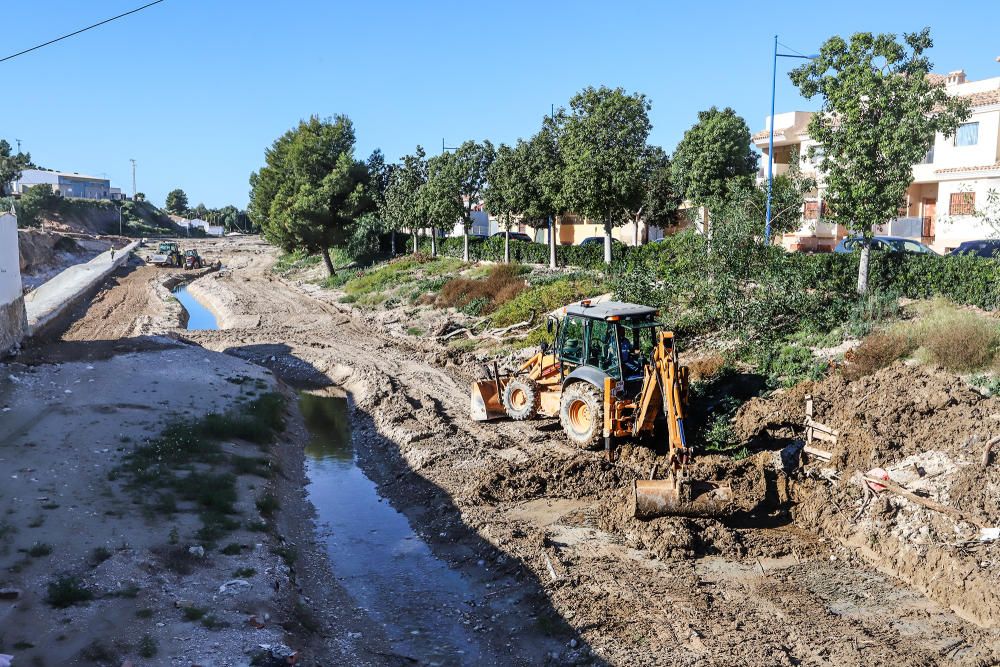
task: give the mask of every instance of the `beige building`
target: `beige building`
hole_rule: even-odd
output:
[[[997,232],[984,223],[976,212],[986,206],[989,190],[1000,190],[1000,77],[968,82],[964,70],[942,75],[932,75],[951,95],[966,98],[972,106],[971,116],[952,137],[937,136],[933,147],[922,162],[913,167],[914,180],[899,211],[899,217],[878,228],[876,234],[900,236],[920,240],[940,252],[951,250],[963,241],[993,237]],[[774,175],[787,172],[791,156],[800,154],[802,173],[815,177],[820,186],[804,203],[801,229],[782,238],[783,245],[792,250],[831,250],[848,230],[824,220],[823,180],[814,163],[806,159],[808,149],[817,144],[806,133],[812,112],[787,112],[774,117]],[[758,175],[759,180],[766,180],[769,134],[772,121],[767,118],[764,130],[753,135],[753,142],[763,152],[762,167]]]

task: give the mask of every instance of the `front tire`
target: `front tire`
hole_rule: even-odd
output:
[[[503,392],[502,401],[506,412],[510,418],[520,421],[532,419],[537,416],[540,405],[540,394],[538,386],[533,380],[516,378],[506,384]]]
[[[584,449],[595,449],[599,447],[603,430],[603,400],[597,388],[587,382],[576,382],[565,388],[560,399],[560,422],[570,441]]]

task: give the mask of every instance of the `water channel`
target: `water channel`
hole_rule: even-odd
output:
[[[298,404],[311,436],[306,449],[307,496],[316,508],[319,537],[325,543],[334,574],[357,603],[382,624],[395,651],[429,665],[476,664],[482,658],[478,640],[463,619],[475,600],[474,584],[433,555],[428,546],[413,531],[407,519],[378,494],[377,487],[358,466],[351,435],[350,412],[346,397],[302,393]]]
[[[177,299],[188,313],[188,318],[186,329],[191,330],[216,330],[219,328],[216,318],[212,312],[192,295],[190,294],[186,285],[181,285],[172,292],[173,296]]]

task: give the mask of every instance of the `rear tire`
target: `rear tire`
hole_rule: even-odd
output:
[[[533,380],[516,378],[506,384],[503,391],[502,402],[506,412],[510,418],[520,421],[532,419],[537,416],[540,405],[540,394],[538,386]]]
[[[598,389],[587,382],[576,382],[565,388],[560,399],[560,422],[570,441],[584,449],[595,449],[600,446],[603,429],[603,401]]]

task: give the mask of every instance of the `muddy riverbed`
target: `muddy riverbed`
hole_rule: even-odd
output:
[[[250,238],[198,242],[201,254],[214,253],[228,269],[194,280],[188,290],[216,316],[216,330],[173,329],[170,335],[263,366],[285,384],[348,397],[319,408],[301,403],[290,413],[288,434],[281,446],[288,469],[278,482],[283,508],[278,523],[284,541],[299,551],[291,573],[304,604],[319,618],[289,631],[303,642],[302,658],[312,664],[336,664],[349,648],[362,664],[486,664],[841,665],[986,665],[1000,660],[997,630],[959,617],[951,609],[868,564],[856,548],[795,522],[783,507],[794,495],[768,451],[736,466],[705,461],[706,471],[737,475],[736,485],[779,501],[728,521],[671,518],[640,524],[619,513],[623,491],[652,464],[649,449],[625,448],[618,466],[609,467],[597,455],[572,449],[547,422],[478,424],[468,421],[468,381],[478,371],[428,340],[387,335],[376,319],[338,302],[338,293],[279,278],[270,271],[276,251]],[[118,292],[126,303],[108,318],[120,330],[130,330],[154,308],[139,291]]]

